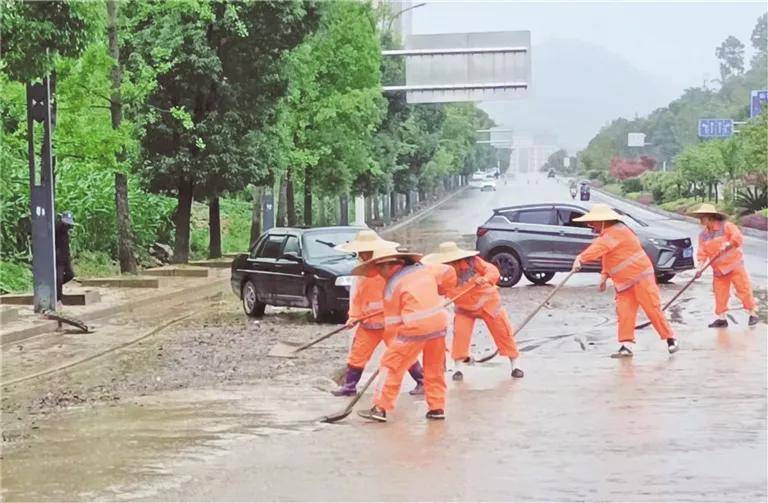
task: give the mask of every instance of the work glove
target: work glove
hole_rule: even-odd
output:
[[[491,285],[490,284],[490,283],[486,278],[481,276],[475,279],[475,283],[479,286],[483,287]]]
[[[581,270],[582,266],[581,260],[580,257],[577,256],[574,261],[572,268],[572,271],[577,272]]]

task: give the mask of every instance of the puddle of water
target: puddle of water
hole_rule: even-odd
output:
[[[111,406],[73,408],[52,420],[41,420],[33,437],[21,449],[10,449],[2,455],[2,497],[8,501],[28,501],[132,498],[136,496],[153,497],[145,488],[156,487],[168,490],[185,482],[173,476],[173,464],[180,460],[201,461],[226,451],[222,443],[228,439],[301,432],[318,428],[313,419],[329,412],[327,394],[302,387],[276,389],[264,387],[170,392],[139,399],[133,403]]]

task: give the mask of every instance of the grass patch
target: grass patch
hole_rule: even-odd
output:
[[[32,272],[27,264],[4,261],[0,261],[0,293],[24,293],[32,290]]]
[[[623,194],[620,184],[613,183],[611,184],[607,184],[600,188],[605,191],[615,195],[619,195],[619,196]]]
[[[105,252],[94,252],[82,251],[73,257],[73,267],[76,277],[85,278],[112,277],[120,274],[119,264],[111,258],[109,254]]]

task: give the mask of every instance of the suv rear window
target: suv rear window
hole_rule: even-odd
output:
[[[554,211],[551,209],[539,209],[535,210],[529,210],[519,211],[517,221],[521,223],[533,224],[548,225],[554,224]]]

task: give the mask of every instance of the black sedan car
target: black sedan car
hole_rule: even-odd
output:
[[[351,270],[358,263],[354,254],[335,250],[334,246],[352,240],[363,227],[347,226],[318,228],[272,228],[258,239],[248,254],[239,255],[232,263],[231,284],[234,293],[240,297],[246,314],[255,317],[263,316],[266,305],[311,308],[313,320],[320,321],[332,314],[346,316],[349,304],[349,293],[352,282]]]

